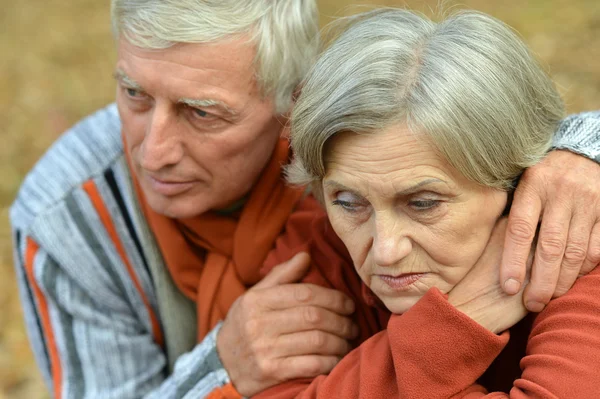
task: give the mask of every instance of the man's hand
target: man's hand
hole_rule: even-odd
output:
[[[537,312],[541,311],[553,296],[557,297],[568,291],[578,276],[587,274],[600,263],[600,166],[588,159],[570,152],[561,150],[551,152],[543,161],[527,170],[524,174],[516,190],[509,218],[500,276],[505,292],[512,294],[519,291],[523,283],[525,275],[525,265],[540,219],[541,223],[530,283],[526,288],[524,298],[525,305],[530,311]]]
[[[507,223],[507,219],[503,218],[498,221],[484,252],[477,262],[464,278],[448,293],[448,301],[459,310],[490,331],[497,334],[511,327],[518,322],[528,313],[523,304],[523,288],[515,295],[508,295],[504,292],[500,283],[499,275],[501,256]],[[531,266],[532,256],[527,261],[527,265]]]
[[[347,340],[358,336],[358,330],[348,316],[354,312],[354,303],[341,292],[309,284],[292,283],[299,281],[306,273],[311,259],[306,253],[302,253],[273,269],[267,276],[233,304],[217,337],[217,349],[222,362],[238,392],[245,396],[251,396],[278,383],[296,378],[311,377],[329,372],[351,348]]]

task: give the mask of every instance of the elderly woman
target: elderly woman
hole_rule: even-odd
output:
[[[292,117],[292,143],[297,157],[288,174],[293,183],[310,184],[326,206],[328,220],[344,245],[333,235],[325,217],[314,221],[309,232],[301,215],[290,221],[288,237],[268,263],[272,265],[301,247],[311,251],[315,268],[307,280],[343,290],[360,301],[354,318],[361,326],[362,344],[340,362],[330,375],[310,381],[292,381],[261,393],[260,398],[318,397],[327,398],[463,398],[498,397],[593,398],[600,390],[600,269],[582,277],[566,295],[551,302],[541,314],[528,316],[519,296],[509,297],[501,292],[497,270],[487,262],[486,244],[491,240],[502,240],[503,216],[510,204],[511,191],[523,170],[540,160],[549,151],[552,135],[564,113],[562,103],[552,83],[517,36],[506,25],[486,15],[473,12],[460,13],[437,24],[408,11],[387,9],[361,15],[323,54],[306,81]],[[345,262],[345,245],[356,270]]]

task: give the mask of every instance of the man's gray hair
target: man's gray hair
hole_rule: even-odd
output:
[[[238,36],[249,35],[251,42],[256,48],[255,62],[258,81],[264,96],[273,96],[277,112],[282,113],[287,112],[291,106],[292,96],[299,82],[303,79],[315,60],[319,45],[318,34],[318,14],[315,0],[112,0],[111,7],[112,28],[116,39],[122,35],[134,45],[148,49],[165,49],[177,43],[208,43]]]
[[[483,185],[508,190],[524,169],[538,162],[549,150],[554,132],[564,114],[562,101],[553,84],[519,37],[507,25],[496,19],[478,12],[460,12],[437,24],[416,13],[399,9],[382,9],[347,18],[340,23],[351,24],[321,56],[309,74],[292,114],[291,137],[296,159],[288,169],[288,179],[295,184],[319,183],[326,173],[324,160],[327,140],[339,132],[373,133],[395,124],[406,123],[412,132],[429,139],[447,161],[466,177]],[[319,184],[314,184],[315,190],[319,191]]]

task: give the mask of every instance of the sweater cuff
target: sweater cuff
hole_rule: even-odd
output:
[[[567,150],[578,154],[600,163],[600,111],[588,112],[572,115],[566,118],[561,122],[553,140],[552,148]]]
[[[447,297],[436,288],[432,288],[410,309],[405,314],[392,316],[387,329],[394,358],[401,356],[405,361],[405,366],[401,372],[411,374],[406,380],[419,381],[428,386],[428,391],[435,393],[434,397],[447,397],[473,384],[485,371],[504,348],[509,338],[509,332],[498,335],[491,332],[455,308],[448,302]]]

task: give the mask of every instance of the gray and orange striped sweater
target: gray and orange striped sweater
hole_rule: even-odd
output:
[[[229,378],[218,357],[215,340],[219,325],[200,343],[195,342],[196,326],[194,305],[177,291],[169,276],[152,234],[137,205],[121,142],[120,121],[114,103],[85,119],[63,135],[48,151],[26,178],[10,213],[15,247],[14,256],[28,332],[36,358],[46,382],[56,398],[203,398],[218,389],[225,398],[228,391],[219,389],[229,384]],[[565,119],[556,135],[554,146],[576,152],[600,161],[600,113],[586,113]]]

